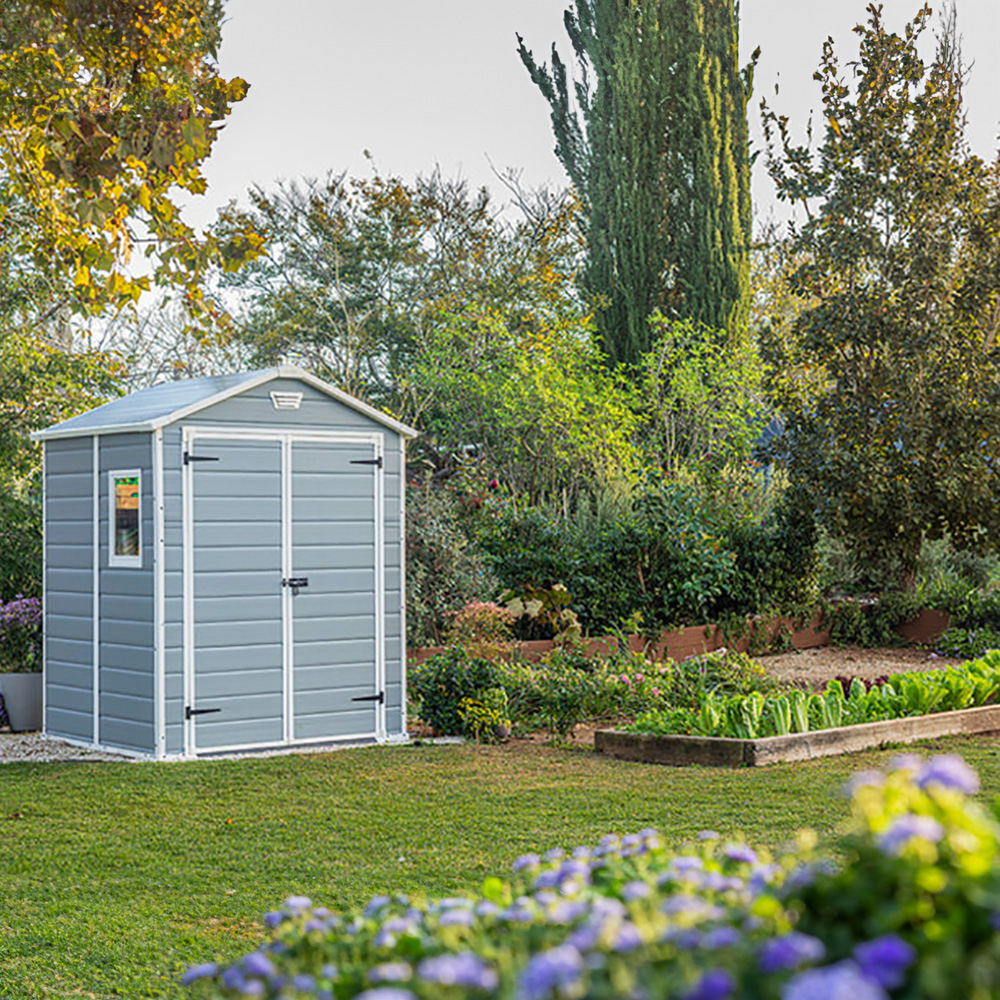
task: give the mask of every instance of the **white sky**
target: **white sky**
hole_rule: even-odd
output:
[[[242,195],[252,183],[270,186],[276,179],[323,175],[328,171],[368,174],[364,151],[369,149],[382,172],[410,178],[439,164],[445,176],[464,176],[472,185],[486,184],[503,197],[489,167],[520,169],[526,187],[567,182],[554,153],[547,105],[530,80],[517,55],[515,33],[521,33],[537,58],[547,60],[553,40],[565,55],[568,45],[561,17],[570,0],[296,0],[229,0],[221,59],[222,74],[243,76],[252,85],[247,99],[235,108],[208,164],[209,193],[191,203],[187,216],[195,225],[209,223],[217,207]],[[759,44],[761,49],[750,121],[759,140],[759,99],[762,94],[800,129],[819,102],[818,85],[811,81],[827,34],[836,38],[842,63],[857,55],[850,27],[866,17],[864,0],[743,0],[742,48],[747,55]],[[980,155],[992,157],[1000,124],[1000,0],[956,0],[965,56],[974,66],[966,93],[973,147]],[[919,0],[884,0],[885,16],[891,28],[898,31],[919,7]],[[759,165],[753,184],[758,214],[767,216],[773,203],[769,181]]]

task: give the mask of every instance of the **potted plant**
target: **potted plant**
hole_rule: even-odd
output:
[[[15,599],[5,604],[0,603],[0,696],[12,732],[24,732],[40,729],[42,725],[42,611],[40,599],[17,595]]]

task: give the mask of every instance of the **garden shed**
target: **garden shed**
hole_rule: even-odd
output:
[[[327,743],[406,739],[404,515],[405,443],[416,431],[294,366],[170,382],[126,396],[35,434],[44,444],[44,732],[76,743],[161,758]]]

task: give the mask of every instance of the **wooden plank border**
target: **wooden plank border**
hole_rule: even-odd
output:
[[[599,729],[595,735],[595,747],[598,751],[619,759],[678,766],[694,765],[711,766],[759,766],[781,762],[793,762],[875,748],[887,743],[908,743],[929,738],[1000,731],[1000,704],[975,708],[752,740],[675,735],[659,736]]]

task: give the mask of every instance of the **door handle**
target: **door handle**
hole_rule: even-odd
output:
[[[283,586],[291,588],[293,596],[297,596],[300,588],[307,587],[309,582],[307,577],[291,577],[283,579]]]

